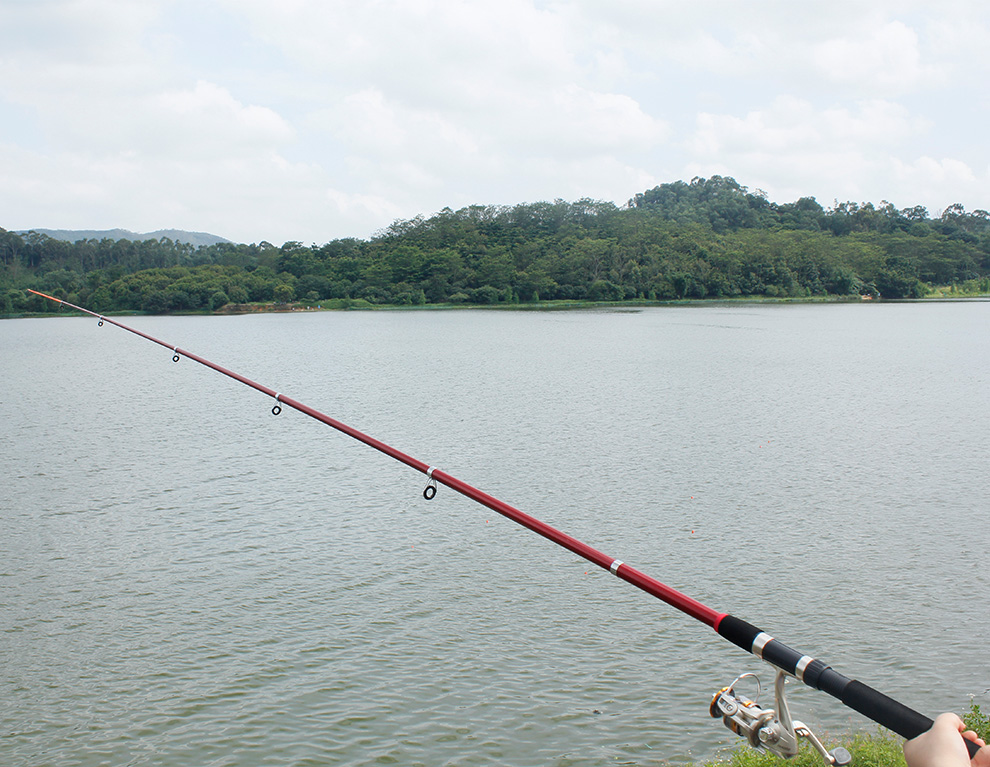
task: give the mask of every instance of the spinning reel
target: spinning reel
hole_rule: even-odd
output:
[[[747,739],[751,746],[764,749],[786,759],[798,754],[798,738],[806,738],[826,762],[834,767],[845,767],[853,759],[845,748],[838,747],[828,752],[819,740],[805,724],[791,718],[785,696],[786,672],[777,670],[775,682],[775,694],[776,710],[761,707],[758,703],[735,691],[735,687],[742,679],[751,678],[757,682],[757,700],[762,687],[757,676],[752,673],[746,673],[736,678],[729,686],[722,689],[715,695],[710,706],[710,713],[713,718],[722,718],[724,724],[738,735]]]

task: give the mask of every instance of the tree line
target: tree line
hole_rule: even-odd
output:
[[[152,312],[213,311],[251,303],[330,302],[335,306],[526,303],[553,300],[586,301],[663,300],[744,297],[869,296],[895,299],[921,297],[937,286],[954,286],[963,292],[990,292],[990,213],[953,204],[934,216],[921,206],[899,209],[888,203],[837,203],[826,209],[810,196],[785,204],[773,203],[730,178],[715,176],[661,185],[634,196],[625,206],[593,200],[540,202],[507,206],[472,206],[396,222],[367,240],[347,238],[321,244],[220,244],[197,247],[170,240],[83,240],[70,244],[33,231],[23,236],[0,229],[0,314],[52,310],[24,291],[33,288],[101,312],[122,311]]]

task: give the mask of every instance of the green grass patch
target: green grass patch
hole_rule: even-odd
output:
[[[852,767],[906,767],[902,749],[903,739],[887,731],[878,729],[874,734],[858,734],[848,739],[827,739],[823,741],[827,751],[839,746],[846,748],[852,756]],[[786,761],[772,753],[761,749],[755,749],[744,743],[740,743],[726,758],[721,758],[705,763],[705,767],[781,767],[785,764],[789,767],[824,767],[826,763],[818,752],[806,742],[802,740],[798,755]]]
[[[822,738],[827,751],[839,746],[846,748],[852,756],[851,767],[907,767],[902,750],[904,739],[882,728],[878,728],[874,733],[860,733],[847,738]],[[806,742],[802,740],[799,754],[792,759],[786,761],[767,751],[753,748],[742,742],[726,756],[704,763],[704,767],[825,767],[824,759]],[[990,742],[990,714],[984,713],[978,704],[971,702],[969,709],[962,717],[967,727],[976,732],[979,737]]]
[[[969,711],[961,717],[968,728],[976,732],[978,736],[986,742],[990,743],[990,714],[985,714],[976,702],[971,702]]]

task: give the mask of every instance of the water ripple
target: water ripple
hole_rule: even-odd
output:
[[[421,499],[422,477],[290,411],[275,419],[260,397],[127,339],[75,320],[6,322],[0,341],[7,389],[0,416],[16,450],[0,452],[0,515],[0,695],[0,762],[13,765],[660,765],[710,757],[735,742],[706,712],[713,691],[759,664],[678,613],[444,488],[429,505]],[[955,616],[960,592],[985,593],[988,512],[982,504],[986,434],[972,414],[987,412],[990,353],[984,307],[970,306],[758,307],[735,313],[718,309],[649,310],[633,314],[390,313],[227,318],[133,318],[143,329],[200,351],[422,457],[722,610],[728,610],[929,714],[988,698],[979,613]],[[870,725],[821,694],[799,688],[792,696],[802,719],[831,731]],[[446,339],[444,356],[420,354],[439,333]],[[68,383],[63,370],[93,371]]]

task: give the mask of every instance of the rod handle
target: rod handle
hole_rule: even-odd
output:
[[[887,696],[871,687],[856,680],[851,680],[842,692],[841,699],[844,704],[885,727],[907,739],[911,739],[929,730],[933,724],[933,720]],[[975,756],[980,747],[966,738],[965,742],[971,758]]]

